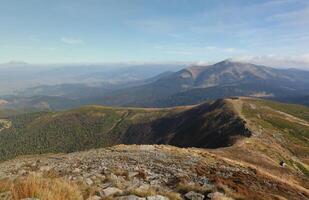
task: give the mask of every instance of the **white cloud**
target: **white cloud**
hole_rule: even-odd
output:
[[[63,37],[61,38],[61,42],[62,42],[66,44],[72,45],[83,44],[84,42],[84,41],[78,38],[74,38]]]
[[[194,55],[203,56],[212,54],[213,55],[219,54],[231,57],[238,55],[241,55],[247,52],[243,49],[240,49],[232,47],[209,46],[195,46],[185,45],[181,45],[177,47],[171,46],[154,46],[155,49],[159,49],[164,50],[163,52],[167,54],[184,55]]]
[[[284,68],[298,68],[309,69],[309,53],[300,55],[292,56],[287,56],[269,55],[257,56],[247,55],[234,58],[234,60],[242,61],[257,64],[275,67]]]

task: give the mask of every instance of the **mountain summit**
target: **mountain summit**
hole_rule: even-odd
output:
[[[306,100],[309,95],[309,71],[305,71],[293,69],[281,69],[229,60],[225,60],[212,65],[200,65],[190,66],[176,72],[163,73],[157,76],[144,80],[131,83],[127,83],[122,86],[113,87],[109,85],[93,87],[75,84],[61,85],[42,86],[29,89],[17,96],[3,98],[7,103],[1,107],[12,108],[28,107],[43,109],[49,108],[54,109],[72,108],[83,105],[92,104],[112,106],[153,107],[166,107],[197,104],[208,100],[212,100],[234,96],[249,96],[265,98],[270,98],[276,100],[295,103],[309,104]]]
[[[292,96],[300,96],[304,94],[309,94],[309,72],[293,69],[278,69],[254,64],[225,60],[212,65],[200,66],[191,66],[161,78],[148,84],[116,91],[105,96],[102,100],[103,104],[113,105],[130,106],[162,107],[193,104],[212,99],[223,98],[233,96],[247,96],[270,97],[280,100]]]

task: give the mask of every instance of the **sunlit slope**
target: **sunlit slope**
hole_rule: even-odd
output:
[[[308,188],[308,181],[309,173],[308,169],[309,159],[309,108],[304,106],[285,104],[269,101],[251,98],[242,97],[233,99],[226,100],[229,104],[246,122],[246,127],[252,132],[252,137],[237,141],[238,143],[229,148],[214,150],[220,155],[237,162],[243,163],[257,167],[271,174],[297,184],[306,185]],[[299,177],[295,179],[290,177]]]

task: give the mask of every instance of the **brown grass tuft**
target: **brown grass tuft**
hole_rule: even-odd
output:
[[[62,179],[51,179],[43,178],[36,176],[27,176],[29,177],[21,178],[17,179],[14,183],[11,190],[14,199],[17,200],[25,198],[38,198],[42,200],[83,200],[82,196],[77,186],[73,184],[67,182]]]
[[[201,186],[197,184],[190,184],[182,183],[178,183],[176,187],[177,191],[181,193],[186,193],[192,191],[193,191],[204,194],[206,193],[210,193],[211,192],[211,188],[205,187],[206,186]]]
[[[152,188],[135,188],[128,191],[130,192],[128,193],[141,197],[153,196],[157,194],[156,190]]]
[[[2,179],[4,180],[0,180],[0,193],[9,191],[11,187],[12,183],[9,179]]]
[[[181,194],[171,191],[165,191],[167,192],[160,191],[159,194],[166,197],[171,200],[182,200],[183,198],[182,199]]]

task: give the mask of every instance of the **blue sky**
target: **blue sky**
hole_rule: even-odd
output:
[[[33,0],[0,0],[0,63],[16,60],[34,63],[121,62],[135,61],[137,62],[216,61],[228,58],[233,58],[249,60],[258,60],[270,62],[290,62],[309,63],[309,0],[172,0]]]

